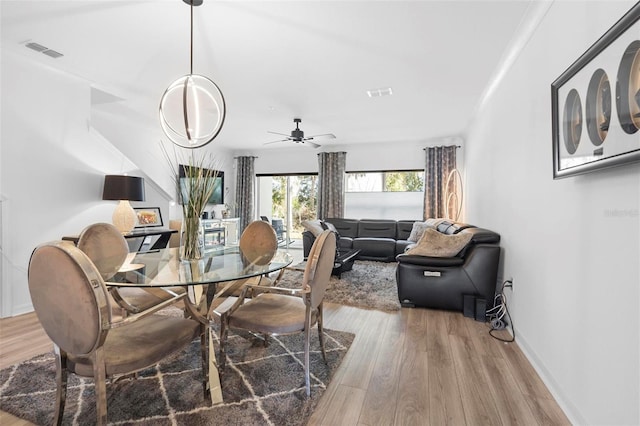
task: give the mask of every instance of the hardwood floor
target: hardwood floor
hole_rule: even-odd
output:
[[[460,313],[419,309],[403,309],[395,314],[336,305],[327,305],[325,309],[325,327],[353,332],[356,338],[310,420],[310,425],[518,425],[564,425],[570,423],[516,344],[500,342],[489,336],[487,326],[465,317]],[[0,319],[0,369],[52,348],[33,313],[12,318]],[[30,424],[0,412],[0,423],[4,426]]]

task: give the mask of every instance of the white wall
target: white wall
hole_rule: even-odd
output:
[[[158,135],[148,130],[152,126],[138,115],[113,113],[119,107],[126,111],[126,105],[92,106],[94,92],[89,82],[55,70],[37,61],[4,49],[2,53],[1,89],[2,93],[0,166],[1,227],[2,268],[0,316],[12,316],[32,310],[27,283],[27,268],[31,251],[40,243],[79,233],[88,224],[101,221],[109,222],[117,202],[101,201],[104,174],[129,174],[145,177],[146,200],[131,205],[160,207],[166,223],[181,212],[177,208],[170,208],[169,200],[174,194],[167,162],[158,150],[142,149],[138,141]],[[230,153],[221,153],[227,177],[226,183],[233,198],[235,175]]]
[[[508,298],[518,341],[575,424],[604,425],[636,425],[640,423],[640,316],[640,165],[636,164],[558,180],[552,180],[552,161],[550,84],[633,5],[636,1],[556,1],[502,83],[480,113],[468,135],[465,155],[467,207],[467,220],[501,233],[504,253],[503,276],[514,278],[514,291]]]

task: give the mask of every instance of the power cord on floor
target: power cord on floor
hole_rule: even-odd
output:
[[[491,328],[489,334],[494,338],[500,341],[509,343],[515,341],[515,328],[508,309],[506,296],[504,292],[505,288],[512,288],[512,280],[505,280],[502,284],[501,291],[494,297],[494,307],[488,311],[487,310],[486,316],[489,322]],[[504,339],[498,336],[493,332],[505,329],[510,322],[513,332],[511,339]]]

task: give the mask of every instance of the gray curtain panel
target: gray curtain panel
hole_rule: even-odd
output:
[[[344,185],[346,161],[346,152],[324,152],[318,154],[319,169],[318,182],[318,205],[317,216],[319,219],[332,218],[340,218],[344,217]]]
[[[456,168],[456,145],[425,148],[426,154],[425,179],[424,219],[446,217],[446,202],[445,198],[446,182],[451,170]]]
[[[235,215],[240,218],[239,225],[239,233],[241,233],[250,222],[254,220],[255,177],[254,163],[255,157],[248,156],[237,157],[237,171],[235,201]]]

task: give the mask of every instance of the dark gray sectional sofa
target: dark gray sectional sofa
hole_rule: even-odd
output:
[[[343,250],[357,249],[361,250],[357,259],[390,262],[395,261],[396,255],[403,253],[408,245],[413,244],[407,240],[411,232],[415,220],[385,220],[363,219],[329,218],[324,221],[334,225],[339,234],[338,249]],[[306,230],[303,234],[303,241],[304,257],[306,258],[315,239],[314,235]]]
[[[333,218],[324,221],[334,225],[340,236],[338,243],[340,250],[361,249],[358,260],[371,260],[388,262],[397,261],[396,277],[399,300],[404,307],[413,307],[418,306],[430,308],[460,311],[483,322],[487,310],[493,307],[497,282],[498,268],[501,250],[500,245],[500,235],[493,231],[468,224],[444,220],[438,222],[435,229],[442,234],[451,235],[462,233],[471,235],[470,242],[453,257],[435,257],[411,254],[404,254],[407,247],[416,243],[408,241],[415,220],[399,220],[341,219]],[[306,259],[315,238],[311,232],[305,231],[303,235],[304,255]]]

